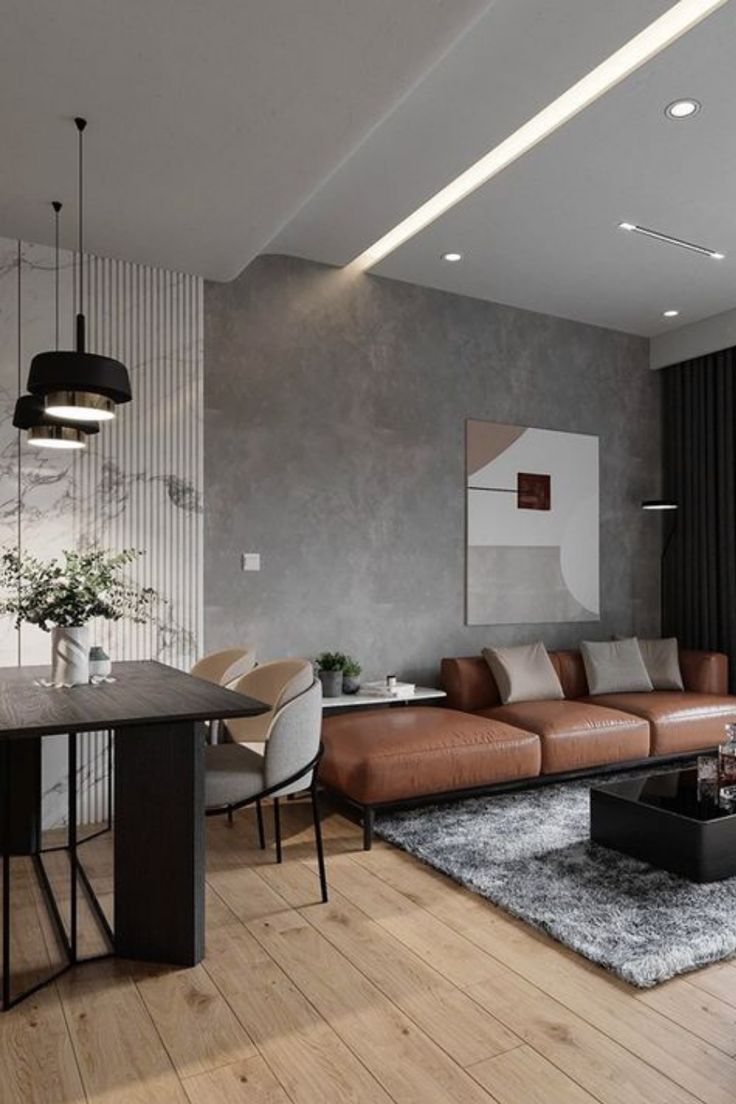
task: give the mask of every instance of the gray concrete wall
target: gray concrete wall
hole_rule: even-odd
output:
[[[208,649],[244,641],[256,643],[261,659],[341,648],[358,657],[370,678],[392,671],[432,683],[441,655],[474,654],[487,642],[514,643],[542,638],[550,646],[570,646],[582,638],[657,631],[659,517],[640,511],[639,501],[660,491],[660,375],[648,369],[648,343],[644,339],[391,280],[365,276],[349,279],[344,272],[294,258],[264,255],[230,283],[205,285],[205,640]],[[597,624],[468,627],[464,626],[464,420],[468,417],[595,434],[601,438],[601,621]],[[239,556],[246,550],[261,553],[261,573],[242,573]]]

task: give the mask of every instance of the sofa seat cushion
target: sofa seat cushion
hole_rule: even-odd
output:
[[[539,776],[541,760],[540,742],[537,736],[498,721],[443,708],[401,706],[376,710],[357,710],[326,718],[323,723],[324,752],[319,771],[319,782],[363,804],[376,804]]]
[[[610,763],[646,758],[650,751],[649,723],[629,713],[587,702],[564,700],[554,701],[531,702],[495,707],[481,711],[480,715],[534,732],[540,737],[542,748],[542,774],[550,774],[578,770]]]
[[[736,723],[736,697],[677,691],[654,691],[647,693],[623,693],[599,696],[588,699],[596,705],[620,710],[639,716],[650,723],[652,737],[651,754],[656,756],[712,748],[722,742],[726,723]]]

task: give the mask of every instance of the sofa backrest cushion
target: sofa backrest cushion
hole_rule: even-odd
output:
[[[459,710],[473,712],[501,704],[501,696],[489,666],[482,656],[443,658],[441,666],[441,684],[447,695],[446,706]],[[579,652],[571,651],[549,652],[550,659],[560,681],[566,699],[583,697],[588,693],[584,666]]]
[[[501,704],[500,694],[490,668],[482,656],[443,658],[441,664],[441,684],[447,695],[446,706],[462,711],[473,712]]]
[[[578,699],[588,695],[588,686],[584,663],[580,652],[576,650],[565,650],[551,653],[551,657],[557,668],[560,679],[566,699]]]
[[[463,711],[474,712],[501,704],[499,692],[490,669],[482,656],[444,658],[441,665],[441,684],[447,695],[446,706]],[[719,695],[728,695],[728,658],[724,653],[689,650],[680,650],[679,660],[686,691]],[[589,694],[583,661],[580,652],[573,650],[564,650],[549,653],[567,699],[583,698]]]

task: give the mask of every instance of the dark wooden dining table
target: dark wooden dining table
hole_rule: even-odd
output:
[[[64,953],[63,971],[78,963],[77,893],[84,892],[107,936],[112,954],[146,961],[191,966],[200,961],[204,953],[205,844],[204,831],[204,761],[207,721],[262,714],[269,706],[152,660],[115,663],[111,682],[67,688],[50,687],[48,667],[0,668],[0,844],[2,848],[3,945],[2,1008],[7,1009],[60,974],[60,970],[22,993],[13,993],[10,939],[12,906],[11,857],[24,854],[32,860]],[[114,917],[111,925],[95,895],[80,858],[77,822],[77,734],[102,730],[113,732],[113,781]],[[63,921],[44,867],[41,822],[41,738],[60,734],[68,735],[69,802],[66,844],[70,869],[70,905],[68,923]]]

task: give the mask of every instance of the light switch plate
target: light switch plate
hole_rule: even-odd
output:
[[[245,553],[242,553],[241,560],[241,566],[243,571],[260,571],[260,553]]]

